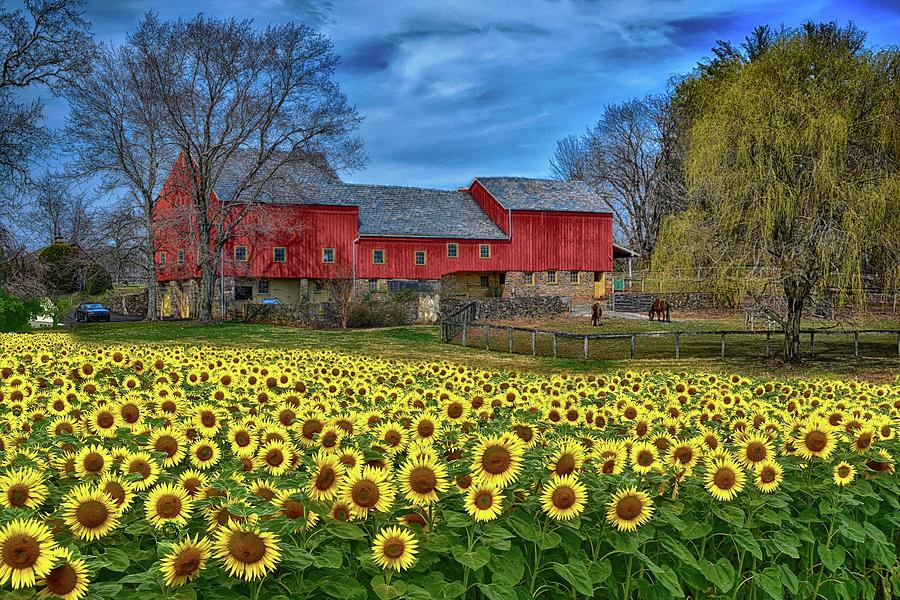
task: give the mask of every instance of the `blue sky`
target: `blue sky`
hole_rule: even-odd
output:
[[[343,175],[347,181],[455,188],[480,175],[548,176],[548,161],[559,137],[579,132],[597,120],[605,104],[663,91],[670,75],[688,72],[719,38],[738,42],[757,24],[796,26],[805,20],[854,22],[869,33],[869,43],[876,46],[900,43],[900,0],[750,0],[580,1],[564,0],[452,1],[402,0],[377,1],[253,0],[87,0],[86,13],[98,40],[119,42],[151,8],[163,18],[191,17],[200,12],[221,17],[252,18],[259,26],[270,22],[301,21],[330,36],[342,61],[337,77],[344,91],[366,119],[360,131],[370,160],[367,169]],[[67,111],[63,101],[45,97],[48,126],[60,127]]]

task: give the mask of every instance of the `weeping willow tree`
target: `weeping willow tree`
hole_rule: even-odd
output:
[[[816,294],[831,293],[838,304],[864,302],[867,265],[879,260],[880,288],[896,290],[900,279],[900,54],[892,49],[876,51],[864,47],[865,35],[855,28],[808,24],[797,30],[754,32],[756,44],[743,52],[721,43],[715,57],[682,82],[676,95],[684,121],[688,148],[685,170],[691,201],[689,209],[664,223],[652,263],[657,276],[688,271],[698,274],[706,286],[735,297],[764,295],[766,286],[775,287],[783,300],[773,312],[784,331],[784,360],[799,361],[801,313]]]

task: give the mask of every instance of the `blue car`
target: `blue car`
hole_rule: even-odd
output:
[[[103,305],[98,303],[82,303],[76,309],[74,315],[75,322],[105,321],[108,322],[111,320],[111,314],[109,309]]]
[[[266,298],[261,300],[261,303],[265,305],[277,305],[281,304],[281,303],[280,299],[276,298]]]

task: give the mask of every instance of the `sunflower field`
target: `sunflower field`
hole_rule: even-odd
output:
[[[551,376],[488,372],[447,363],[402,363],[324,352],[189,346],[88,345],[56,334],[0,335],[0,593],[4,599],[44,598],[195,599],[393,598],[514,600],[528,598],[888,598],[900,596],[900,489],[894,467],[900,432],[900,384],[828,380],[759,380],[697,372],[620,372],[612,374]]]

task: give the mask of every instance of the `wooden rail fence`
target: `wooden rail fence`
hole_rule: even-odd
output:
[[[765,336],[765,346],[766,356],[772,356],[772,336],[782,337],[780,331],[715,330],[697,331],[668,331],[584,334],[567,332],[549,331],[527,328],[475,323],[474,303],[463,308],[441,322],[441,333],[443,342],[451,343],[459,336],[462,346],[482,346],[488,350],[503,350],[514,353],[513,333],[530,334],[531,355],[538,355],[538,336],[548,336],[552,341],[552,357],[559,357],[559,339],[582,340],[582,357],[588,359],[592,340],[629,340],[629,358],[636,358],[636,338],[673,337],[674,358],[681,358],[681,340],[686,337],[710,336],[719,338],[720,357],[726,357],[726,337],[731,336]],[[801,329],[801,336],[808,336],[809,353],[814,356],[816,338],[823,336],[852,336],[855,357],[860,357],[860,335],[895,335],[897,340],[897,355],[900,356],[900,330],[867,329],[855,330]]]

